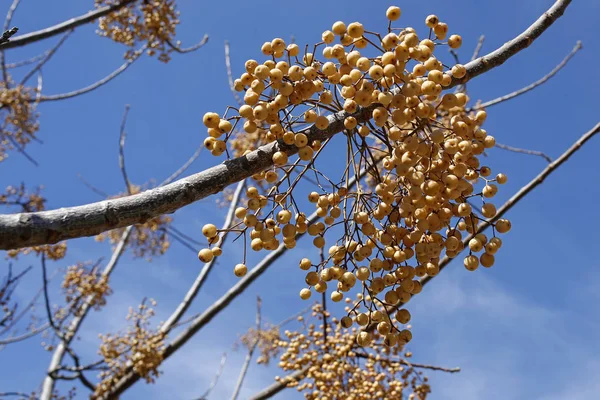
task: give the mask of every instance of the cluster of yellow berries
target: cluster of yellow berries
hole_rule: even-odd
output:
[[[108,37],[117,42],[132,48],[140,43],[146,43],[148,55],[152,56],[158,53],[160,62],[169,62],[170,54],[173,50],[169,44],[175,39],[176,27],[179,23],[179,13],[176,9],[176,2],[172,0],[146,0],[141,2],[132,2],[129,6],[122,7],[99,19],[99,28],[97,32],[100,36]],[[96,7],[110,6],[118,4],[121,0],[95,0]],[[139,54],[134,50],[128,50],[124,56],[128,59],[134,58]]]
[[[89,269],[80,263],[72,266],[69,266],[63,280],[62,287],[66,297],[66,301],[70,311],[77,315],[82,311],[81,306],[83,302],[88,300],[88,296],[93,296],[89,306],[99,309],[106,304],[106,297],[113,292],[108,284],[108,277],[100,274],[96,268]]]
[[[337,399],[368,400],[375,399],[425,399],[430,390],[427,378],[410,366],[402,356],[403,346],[390,347],[377,343],[368,349],[355,348],[356,330],[344,332],[336,319],[329,319],[330,324],[323,320],[330,317],[328,312],[322,309],[322,305],[318,304],[313,307],[312,316],[317,322],[305,321],[305,331],[294,332],[284,331],[284,337],[273,344],[283,351],[280,357],[279,367],[286,371],[308,370],[300,381],[286,381],[288,387],[296,387],[308,400]],[[286,378],[275,377],[280,382]],[[411,357],[408,351],[403,357]]]
[[[279,150],[272,155],[273,168],[253,176],[255,180],[269,184],[264,188],[251,186],[246,190],[247,204],[234,210],[244,232],[249,232],[250,247],[256,251],[295,247],[298,234],[309,233],[316,248],[323,249],[330,242],[323,261],[316,263],[305,257],[300,262],[308,287],[300,291],[300,298],[309,299],[313,290],[321,294],[332,288],[331,299],[338,303],[353,287],[366,294],[341,322],[344,327],[376,323],[379,336],[390,345],[410,341],[410,332],[400,327],[411,318],[406,310],[399,310],[392,319],[388,314],[422,290],[421,279],[438,275],[441,255],[454,258],[468,246],[469,254],[464,260],[465,267],[472,271],[480,265],[491,267],[502,242],[495,234],[507,232],[511,226],[507,219],[498,219],[496,207],[489,201],[507,179],[503,173],[492,176],[491,168],[480,164],[479,156],[495,145],[495,139],[482,128],[487,116],[486,111],[466,112],[468,96],[462,92],[442,94],[443,90],[468,74],[464,65],[445,66],[433,53],[443,43],[454,49],[461,46],[461,36],[448,34],[448,27],[432,14],[425,19],[430,35],[422,40],[413,28],[392,28],[391,23],[400,17],[400,8],[391,6],[386,13],[390,22],[386,36],[370,33],[359,23],[336,22],[315,47],[323,46],[324,61],[318,61],[313,53],[300,54],[299,46],[275,39],[262,45],[262,53],[270,58],[262,63],[249,59],[245,65],[246,71],[235,83],[236,90],[245,91],[244,102],[234,117],[207,112],[202,119],[209,132],[204,144],[216,157],[227,151],[227,143],[238,126],[247,134],[267,143],[278,141]],[[338,185],[315,167],[315,161],[328,145],[328,136],[321,134],[342,114],[349,154],[344,176]],[[320,184],[307,196],[322,221],[310,224],[297,199],[298,184],[309,170],[326,179],[330,186]],[[352,188],[348,175],[349,170],[368,170],[373,186]],[[494,226],[494,238],[480,233],[464,244],[462,232],[473,233],[484,220]],[[200,261],[207,262],[223,252],[220,248],[206,248],[199,252]],[[219,232],[214,225],[208,224],[202,229],[210,244],[217,242]],[[361,346],[373,344],[371,333],[361,330],[356,339]],[[234,267],[235,276],[243,276],[248,271],[245,262]],[[371,58],[360,51],[368,46],[381,54]],[[298,152],[298,160],[290,164],[288,155]],[[473,203],[478,197],[482,206]]]
[[[151,299],[150,303],[151,307],[144,303],[138,306],[136,310],[130,308],[127,319],[134,322],[125,332],[117,334],[99,335],[102,342],[99,352],[109,369],[101,371],[100,377],[102,381],[96,386],[96,390],[90,398],[94,399],[102,398],[132,367],[134,372],[143,378],[149,383],[153,383],[160,374],[158,368],[163,361],[164,343],[165,336],[162,332],[149,329],[150,322],[149,320],[155,313],[152,307],[156,306],[156,302]]]
[[[17,148],[24,148],[34,139],[39,127],[38,117],[39,115],[36,111],[37,104],[35,101],[37,90],[31,87],[27,87],[20,84],[15,84],[9,75],[6,82],[0,82],[0,121],[2,121],[2,132],[3,140],[0,141],[0,162],[6,159],[7,151]]]

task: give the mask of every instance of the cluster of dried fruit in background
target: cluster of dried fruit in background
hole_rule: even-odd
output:
[[[99,335],[102,342],[99,352],[108,368],[100,374],[101,381],[97,386],[92,398],[101,398],[106,393],[131,369],[149,383],[153,383],[160,374],[158,368],[163,361],[164,341],[164,333],[150,328],[150,319],[154,314],[153,307],[157,305],[153,300],[149,300],[151,307],[144,302],[135,310],[131,307],[127,319],[134,323],[127,328],[125,332],[115,334]]]
[[[179,23],[179,13],[176,9],[176,4],[174,0],[149,0],[140,2],[133,2],[126,7],[122,7],[106,16],[99,19],[98,35],[110,38],[116,42],[121,43],[131,48],[125,55],[128,60],[136,57],[134,48],[143,42],[147,47],[147,53],[151,56],[157,54],[160,61],[166,62],[170,61],[170,54],[173,50],[176,27]],[[95,0],[96,7],[118,4],[122,0]]]

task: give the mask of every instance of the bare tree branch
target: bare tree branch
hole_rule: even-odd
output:
[[[7,48],[9,46],[5,45],[10,42],[10,38],[19,31],[17,27],[14,27],[10,29],[3,32],[3,33],[0,37],[0,45],[3,49],[3,50]]]
[[[124,150],[126,137],[126,133],[125,129],[128,115],[130,109],[130,105],[126,105],[121,124],[120,128],[119,147],[119,167],[122,173],[128,194],[131,195],[132,193],[132,187],[126,172],[125,163],[125,157]]]
[[[102,7],[87,13],[78,17],[75,17],[53,26],[41,30],[18,36],[3,45],[3,49],[8,49],[22,46],[51,37],[85,24],[107,15],[114,11],[118,10],[138,0],[124,0],[119,3],[109,6]]]
[[[244,156],[230,160],[167,186],[123,198],[113,199],[86,205],[40,212],[5,215],[0,215],[0,249],[9,249],[42,244],[49,244],[72,238],[95,235],[104,231],[144,222],[159,215],[169,213],[222,190],[229,185],[251,176],[273,165],[272,156],[277,151],[282,151],[290,155],[294,154],[299,150],[296,146],[286,145],[282,142],[272,142]],[[528,46],[561,15],[572,0],[558,0],[551,8],[524,32],[495,51],[465,65],[468,73],[461,79],[453,79],[450,87],[462,84],[473,78],[502,64],[509,58]],[[303,131],[310,141],[318,140],[323,141],[344,130],[343,122],[347,115],[344,111],[329,115],[330,126],[324,131],[312,126]],[[379,105],[374,104],[353,114],[359,124],[371,119],[373,109]]]
[[[38,334],[44,331],[50,327],[50,323],[45,323],[40,326],[36,328],[31,329],[30,331],[19,336],[11,337],[4,339],[0,339],[0,346],[4,346],[13,343],[19,342],[25,340]]]
[[[242,387],[248,369],[253,356],[255,350],[259,342],[260,338],[258,335],[255,340],[248,350],[248,352],[245,359],[232,395],[231,400],[237,400]],[[261,301],[260,297],[257,297],[256,327],[257,335],[261,329]]]
[[[196,44],[187,48],[182,48],[178,45],[174,44],[169,40],[167,40],[167,42],[168,46],[176,52],[180,54],[184,54],[192,52],[197,50],[204,46],[208,41],[209,37],[206,33],[201,40]]]
[[[39,101],[50,101],[63,100],[75,97],[92,91],[106,84],[118,76],[123,72],[138,59],[143,53],[147,46],[143,46],[142,48],[136,51],[134,56],[126,61],[123,65],[102,79],[86,87],[79,89],[70,92],[52,95],[42,95]]]
[[[479,54],[482,48],[485,38],[484,34],[483,36],[482,34],[479,39],[476,47],[470,61],[473,61],[479,57]]]
[[[408,366],[414,368],[433,370],[438,371],[450,373],[457,373],[461,371],[461,368],[457,367],[453,368],[444,367],[433,365],[424,364],[416,363],[412,363],[405,359],[401,359],[395,360],[383,358],[378,358],[376,362],[394,363]],[[362,358],[368,359],[370,358],[374,359],[374,357],[369,355],[360,353],[356,353],[357,357]]]
[[[555,68],[542,78],[535,82],[525,87],[511,93],[475,106],[468,111],[474,110],[484,109],[503,102],[509,100],[532,90],[546,82],[562,69],[568,62],[582,47],[581,41],[578,41],[575,46],[571,51]]]
[[[237,102],[240,106],[244,104],[242,100],[236,90],[235,91],[233,76],[231,66],[230,51],[229,42],[226,40],[224,43],[226,69],[228,78],[229,86],[233,96]]]
[[[257,279],[282,255],[288,250],[283,243],[278,248],[268,254],[251,270],[224,294],[201,314],[196,316],[191,320],[191,324],[164,349],[163,358],[165,360],[179,349],[203,327],[209,323],[215,316],[223,310],[238,296]],[[126,390],[138,381],[140,377],[131,370],[113,387],[111,392],[105,395],[104,399],[116,399]],[[367,173],[367,169],[362,169],[359,173],[348,181],[348,187],[352,187]],[[307,224],[311,225],[321,218],[315,212],[307,218]],[[307,233],[306,232],[296,234],[296,241]]]
[[[219,366],[219,367],[211,383],[208,388],[204,393],[204,394],[197,399],[195,400],[206,400],[208,396],[212,391],[218,382],[219,379],[222,374],[227,357],[227,353],[223,353]]]
[[[8,64],[6,64],[6,69],[11,69],[20,67],[28,65],[36,62],[42,59],[47,56],[48,51],[33,57],[32,58]]]
[[[181,318],[185,312],[190,306],[209,274],[216,262],[217,258],[215,257],[209,262],[204,264],[202,269],[181,302],[176,309],[168,319],[161,327],[161,331],[167,334]],[[245,186],[245,180],[239,182],[233,196],[222,230],[217,247],[223,244],[228,234],[227,230],[231,227],[234,219],[236,209],[240,200],[242,192]]]
[[[25,75],[21,81],[21,85],[23,85],[38,71],[48,62],[55,53],[62,45],[72,32],[73,31],[67,31],[55,46],[45,54],[45,57],[30,71]],[[38,92],[38,95],[41,95],[41,92]]]
[[[495,147],[505,150],[513,152],[521,153],[531,155],[539,156],[545,159],[548,163],[552,163],[552,160],[549,156],[544,153],[540,151],[526,149],[514,147],[498,143],[496,143]]]

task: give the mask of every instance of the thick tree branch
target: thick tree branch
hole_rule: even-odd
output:
[[[138,0],[124,0],[119,3],[109,6],[102,7],[87,13],[78,17],[75,17],[53,26],[41,30],[18,36],[12,39],[7,43],[2,46],[3,50],[22,46],[41,40],[54,36],[95,20],[109,14],[114,11],[118,10]]]
[[[289,156],[294,154],[299,150],[294,146],[285,145],[281,142],[275,142],[263,146],[245,156],[230,160],[164,187],[150,190],[136,195],[80,206],[48,211],[7,215],[0,215],[0,249],[11,249],[35,245],[56,243],[63,240],[79,237],[92,236],[108,230],[144,222],[157,216],[175,211],[194,202],[221,191],[228,186],[262,171],[272,165],[272,155],[277,151],[285,151]],[[509,58],[528,46],[558,18],[562,15],[571,0],[558,0],[549,10],[524,32],[495,51],[466,64],[467,73],[463,79],[454,79],[450,87],[462,84],[473,78],[502,64]],[[317,140],[323,141],[345,129],[343,123],[347,113],[339,112],[329,116],[330,125],[324,132],[313,126],[304,130],[310,141]],[[359,123],[364,123],[371,118],[373,109],[379,104],[374,104],[353,114]]]
[[[305,367],[304,369],[295,372],[287,376],[281,380],[274,383],[253,396],[248,400],[264,400],[272,397],[287,388],[287,383],[294,381],[297,381],[303,378],[310,368],[311,367]]]

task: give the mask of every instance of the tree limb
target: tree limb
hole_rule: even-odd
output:
[[[18,36],[10,40],[9,42],[2,45],[3,50],[22,46],[57,35],[61,33],[75,28],[82,25],[93,21],[109,14],[124,7],[138,0],[124,0],[119,3],[109,6],[102,7],[87,13],[78,17],[75,17],[53,26],[41,30]]]
[[[0,249],[10,249],[43,244],[52,244],[67,239],[95,235],[107,230],[138,224],[160,215],[173,212],[194,202],[221,191],[227,186],[260,172],[273,165],[272,156],[276,151],[283,151],[290,155],[297,153],[298,149],[295,145],[286,145],[282,142],[272,142],[244,156],[230,160],[161,188],[154,189],[131,196],[79,206],[41,212],[6,215],[0,215]],[[498,49],[465,65],[468,73],[461,79],[453,79],[449,88],[463,83],[500,65],[523,49],[527,47],[559,17],[563,14],[571,0],[557,0],[555,4],[524,32]],[[328,116],[331,125],[324,131],[312,126],[303,131],[310,141],[318,140],[323,141],[344,130],[343,122],[347,114],[343,111]],[[369,120],[378,104],[374,104],[353,114],[360,124]]]

